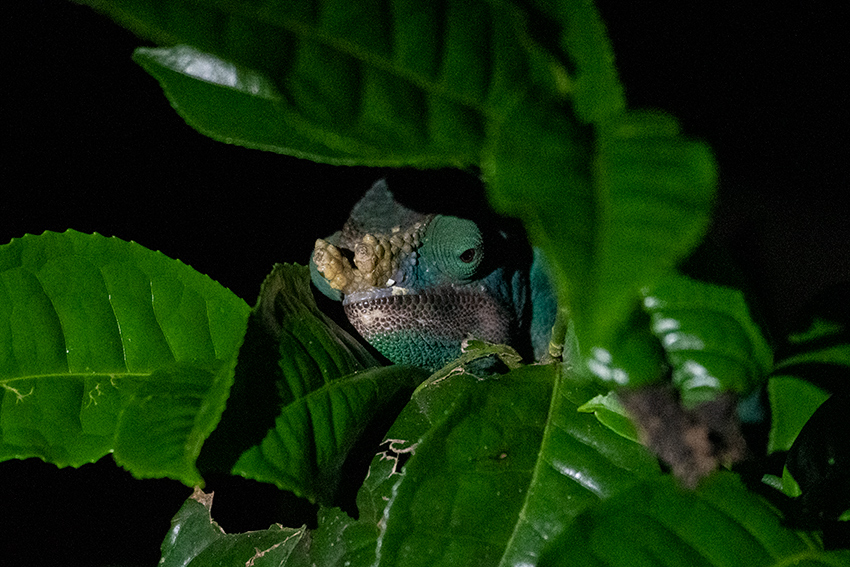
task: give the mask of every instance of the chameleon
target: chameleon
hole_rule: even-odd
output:
[[[356,331],[379,352],[392,362],[413,365],[435,371],[461,355],[463,341],[473,339],[512,346],[524,357],[541,358],[547,350],[556,311],[556,304],[543,257],[522,238],[460,217],[415,211],[399,203],[391,192],[385,178],[375,183],[355,205],[341,230],[326,238],[317,238],[310,260],[311,279],[318,290],[333,300],[341,302],[346,316]]]

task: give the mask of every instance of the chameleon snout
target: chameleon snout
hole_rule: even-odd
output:
[[[323,239],[317,239],[314,248],[313,260],[319,273],[326,279],[331,288],[340,291],[345,295],[396,286],[405,279],[405,268],[414,265],[417,257],[416,250],[420,245],[426,222],[417,222],[406,230],[394,226],[389,234],[377,234],[367,233],[357,237],[351,237],[337,246]]]

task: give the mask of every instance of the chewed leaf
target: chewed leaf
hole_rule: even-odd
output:
[[[286,565],[290,557],[298,554],[299,545],[308,534],[306,528],[295,529],[274,525],[265,530],[236,534],[226,534],[211,518],[213,494],[205,494],[197,488],[194,494],[188,498],[172,520],[170,530],[162,546],[162,556],[159,564],[163,567],[215,567],[226,564],[251,565],[257,567],[268,567]]]
[[[113,451],[115,459],[137,476],[169,476],[191,485],[201,481],[193,465],[202,444],[218,422],[233,379],[233,369],[249,311],[247,305],[228,290],[176,260],[119,239],[68,231],[20,238],[0,248],[0,425],[0,459],[38,457],[61,466],[80,466]]]

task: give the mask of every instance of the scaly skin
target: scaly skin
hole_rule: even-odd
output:
[[[452,216],[420,214],[397,203],[382,179],[376,183],[356,205],[342,230],[327,238],[317,240],[310,264],[312,280],[319,290],[332,299],[342,301],[346,315],[357,331],[392,362],[410,364],[436,370],[460,355],[461,341],[470,337],[496,343],[509,344],[526,356],[542,356],[546,351],[555,311],[555,304],[540,256],[532,253],[527,244],[517,242],[503,233],[482,231],[473,221]]]

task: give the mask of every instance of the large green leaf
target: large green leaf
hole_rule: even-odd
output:
[[[201,481],[194,464],[203,442],[218,422],[233,379],[233,370],[249,311],[248,306],[229,291],[180,262],[120,239],[72,232],[23,236],[0,249],[0,459],[37,457],[60,466],[77,466],[94,461],[108,453],[138,477],[170,476],[191,485]]]
[[[577,412],[577,406],[588,399],[589,393],[574,383],[575,376],[561,375],[558,365],[525,367],[494,379],[480,381],[470,375],[454,376],[420,390],[414,400],[428,423],[388,502],[378,543],[379,565],[497,565],[532,564],[547,540],[561,532],[579,511],[608,497],[641,478],[659,474],[654,460],[642,447],[610,431],[589,414]]]
[[[414,389],[428,374],[416,367],[393,366],[366,370],[337,380],[282,407],[274,427],[259,445],[247,450],[234,465],[233,472],[252,479],[273,483],[298,495],[330,505],[336,503],[338,487],[343,479],[344,467],[352,451],[370,427],[376,424],[388,426],[387,417],[396,415]],[[369,450],[369,445],[360,445],[359,450]]]
[[[356,498],[359,516],[355,521],[337,509],[322,509],[318,527],[284,563],[289,567],[307,565],[432,565],[485,565],[533,563],[547,540],[561,532],[579,512],[642,479],[659,475],[654,459],[640,446],[613,433],[588,414],[577,412],[577,405],[592,393],[574,381],[574,377],[560,376],[558,365],[526,367],[497,378],[482,380],[471,374],[453,374],[420,388],[387,435]]]
[[[712,477],[695,492],[681,491],[667,477],[635,485],[597,506],[582,513],[568,529],[550,544],[540,561],[541,566],[642,567],[777,567],[781,565],[798,565],[832,567],[847,565],[850,558],[849,551],[824,552],[814,540],[800,532],[784,527],[776,511],[759,497],[747,491],[735,475],[724,473]]]
[[[134,54],[133,59],[159,81],[171,103],[189,125],[204,134],[217,140],[262,150],[275,151],[315,161],[337,164],[354,164],[360,161],[358,152],[329,146],[313,139],[303,130],[293,126],[284,106],[282,97],[272,82],[260,73],[234,64],[186,45],[180,45],[170,48],[138,48]]]
[[[614,64],[614,56],[605,27],[593,3],[580,1],[552,2],[533,0],[529,2],[511,0],[512,4],[518,5],[528,20],[527,32],[535,43],[548,53],[551,58],[550,64],[561,92],[571,98],[576,116],[584,122],[598,123],[625,110],[626,106],[625,95]]]
[[[567,107],[541,104],[530,99],[506,120],[495,135],[484,164],[492,200],[501,212],[523,218],[533,243],[546,253],[561,303],[569,306],[583,354],[591,359],[588,368],[603,379],[633,385],[658,380],[661,352],[641,318],[634,318],[641,299],[640,290],[662,278],[698,242],[708,224],[714,196],[715,170],[711,153],[704,144],[683,138],[674,119],[658,113],[631,113],[607,119],[596,133],[578,124]]]
[[[140,50],[135,58],[160,81],[178,112],[192,125],[214,138],[327,162],[378,165],[477,165],[487,120],[535,84],[554,93],[555,77],[548,58],[540,49],[527,49],[521,40],[525,23],[520,11],[507,3],[461,0],[427,4],[405,0],[390,2],[327,0],[315,3],[291,2],[214,2],[94,1],[90,3],[140,33],[165,44],[184,43],[193,49]]]
[[[165,4],[151,0],[86,0],[136,32],[170,48],[137,50],[134,59],[159,80],[174,107],[192,127],[219,140],[337,164],[447,166],[479,165],[485,138],[506,112],[529,92],[536,98],[573,98],[580,118],[594,122],[622,110],[624,102],[604,28],[592,4],[575,0],[558,6],[537,6],[519,2],[456,0],[439,3],[332,0],[310,3],[178,1]]]

